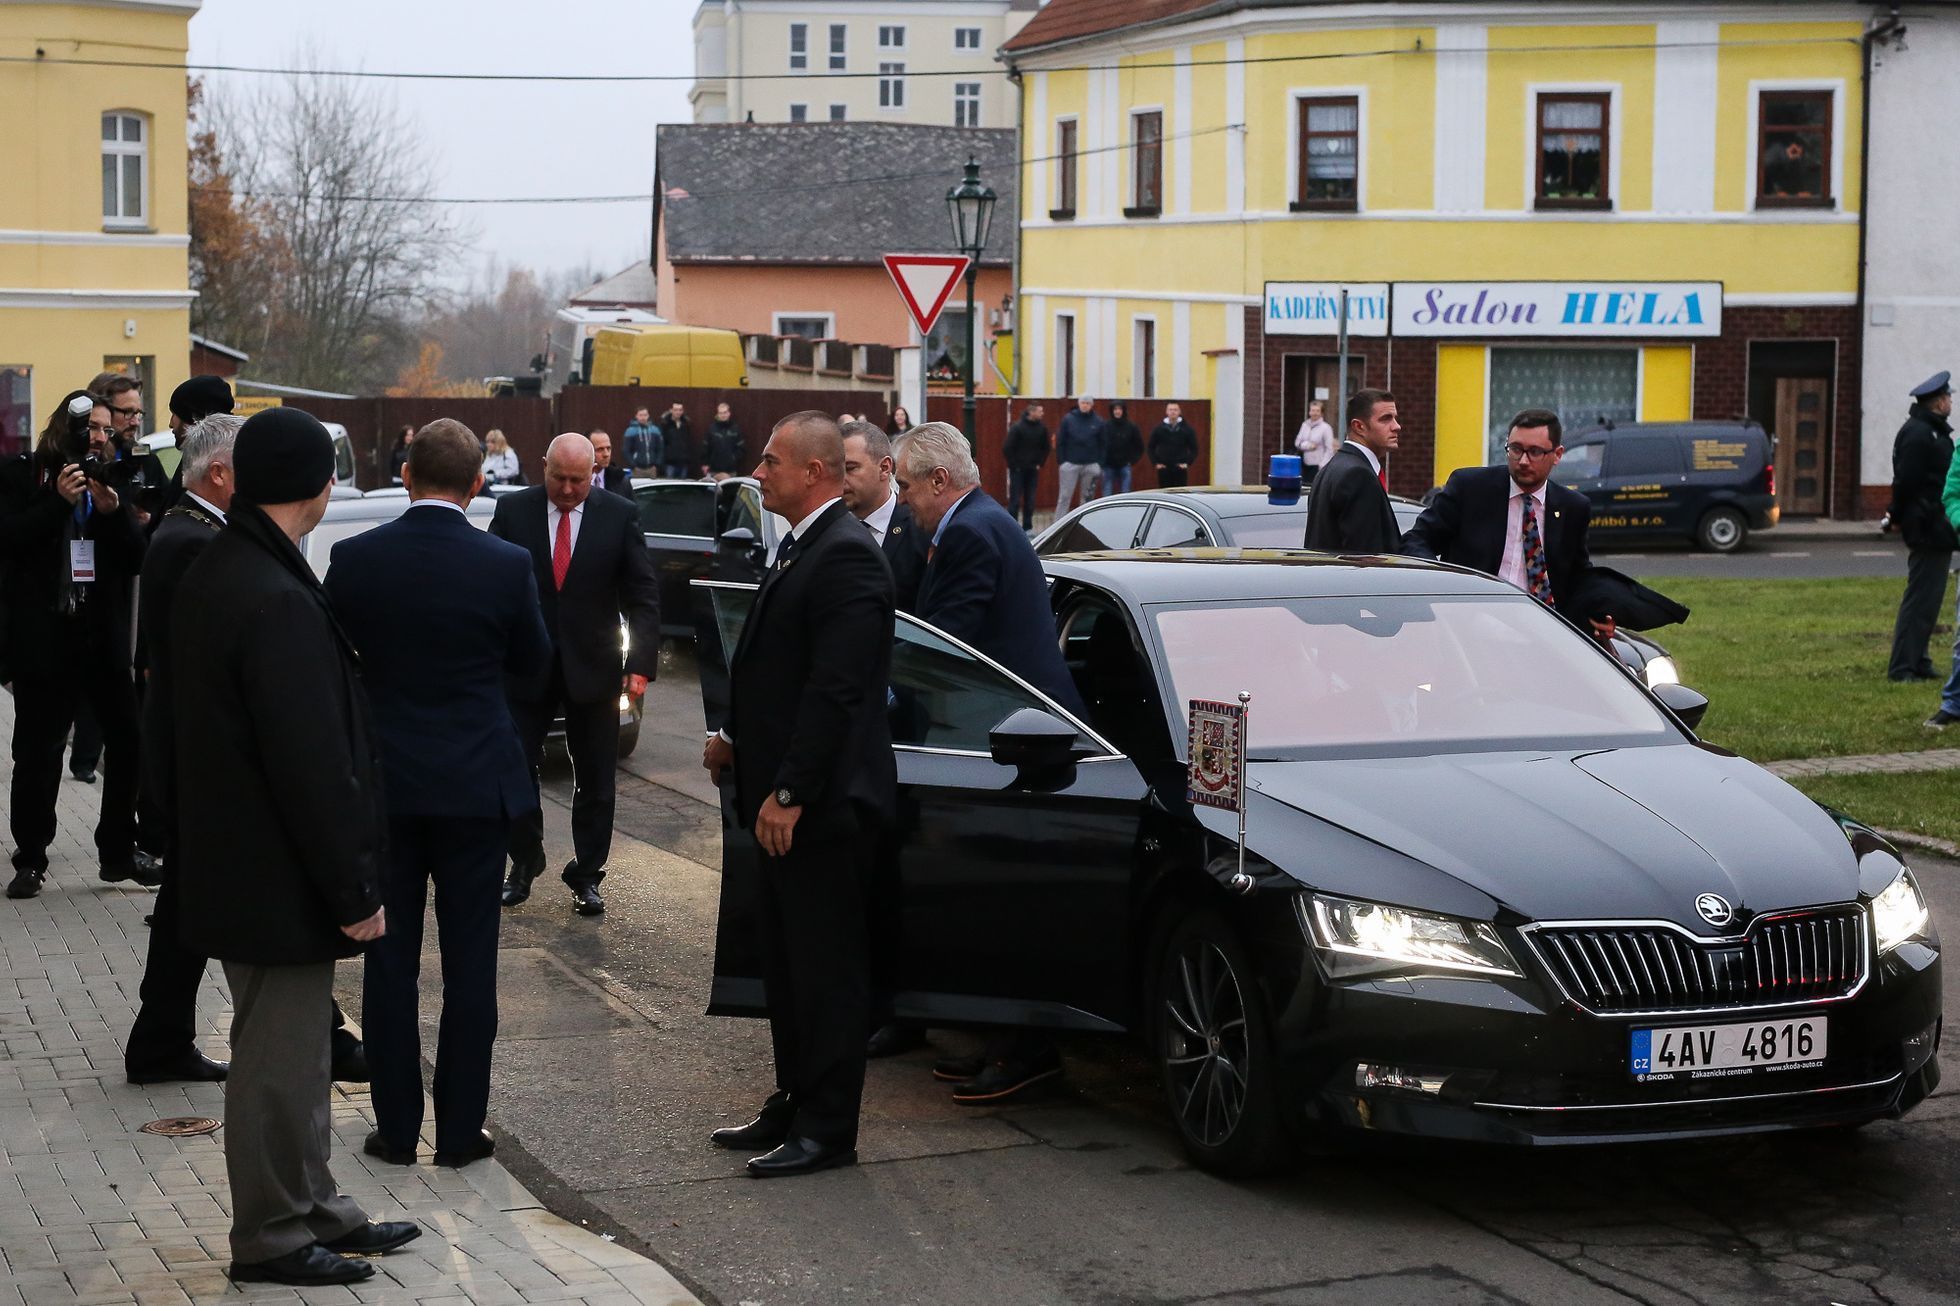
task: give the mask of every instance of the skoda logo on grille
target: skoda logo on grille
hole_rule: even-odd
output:
[[[1699,915],[1712,925],[1719,927],[1729,924],[1734,919],[1734,912],[1727,900],[1715,893],[1705,893],[1698,896],[1695,902],[1695,907]]]

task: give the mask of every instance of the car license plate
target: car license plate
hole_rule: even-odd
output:
[[[1668,1076],[1708,1071],[1732,1071],[1822,1061],[1827,1053],[1827,1017],[1817,1017],[1689,1027],[1636,1029],[1631,1031],[1630,1070],[1635,1076]]]

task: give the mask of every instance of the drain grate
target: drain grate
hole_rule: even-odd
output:
[[[212,1134],[220,1127],[220,1120],[204,1117],[179,1117],[156,1120],[140,1126],[141,1131],[155,1135],[178,1137]]]

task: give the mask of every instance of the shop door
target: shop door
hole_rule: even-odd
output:
[[[1783,512],[1801,515],[1824,513],[1825,507],[1829,382],[1820,378],[1781,377],[1775,380],[1776,483]]]

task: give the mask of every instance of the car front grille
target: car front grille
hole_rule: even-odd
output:
[[[1595,1014],[1624,1015],[1779,1006],[1845,998],[1862,988],[1868,969],[1867,933],[1862,908],[1850,905],[1759,918],[1740,939],[1705,940],[1665,924],[1549,924],[1528,929],[1534,948],[1568,998]]]

